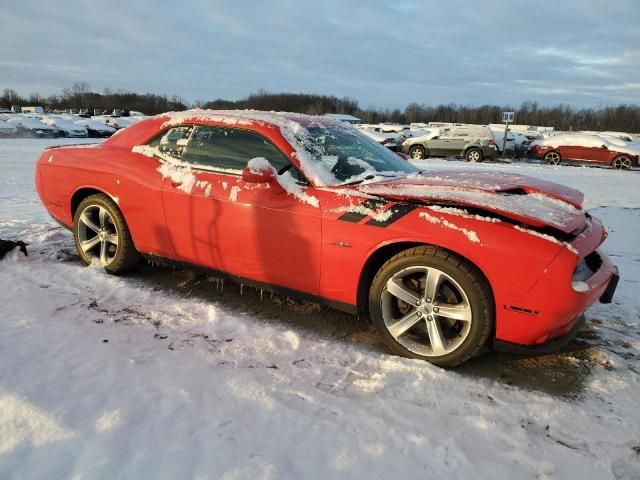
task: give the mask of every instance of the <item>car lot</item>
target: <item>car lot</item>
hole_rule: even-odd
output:
[[[418,162],[423,168],[474,169],[522,173],[563,183],[584,191],[587,207],[611,229],[605,249],[620,267],[622,277],[614,305],[596,305],[587,312],[588,327],[565,353],[537,358],[502,357],[499,362],[488,354],[462,369],[450,371],[386,354],[366,324],[331,310],[270,295],[227,284],[197,274],[147,266],[129,277],[115,278],[79,265],[70,235],[50,220],[36,197],[32,181],[35,160],[46,144],[88,142],[75,139],[46,140],[2,139],[0,145],[0,238],[21,238],[29,242],[30,257],[7,257],[0,266],[0,345],[4,358],[0,380],[0,415],[7,425],[0,447],[2,476],[11,477],[23,469],[42,465],[61,474],[80,471],[93,478],[115,465],[159,479],[187,469],[195,475],[302,476],[311,466],[319,478],[388,475],[472,476],[500,478],[634,478],[638,477],[637,399],[640,395],[640,302],[637,293],[640,282],[640,171],[529,164],[474,164],[432,159]],[[152,453],[160,444],[165,451],[202,453],[156,458]],[[280,442],[276,449],[265,432],[279,432]],[[194,418],[188,411],[208,411],[208,419]],[[241,463],[248,470],[238,473],[232,469]],[[149,446],[144,452],[136,448],[141,442]],[[17,425],[31,425],[25,434]],[[93,462],[97,450],[103,462]]]

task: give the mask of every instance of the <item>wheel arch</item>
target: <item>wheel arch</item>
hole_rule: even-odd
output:
[[[97,194],[102,194],[107,196],[113,200],[118,205],[118,198],[105,190],[95,186],[84,186],[86,187],[81,187],[75,190],[70,199],[70,215],[71,219],[73,219],[77,208],[84,199],[92,195]],[[119,210],[122,212],[122,209]]]
[[[480,160],[484,159],[484,154],[480,145],[469,145],[464,148],[462,155],[465,159],[468,152],[473,149],[478,150],[480,153]]]
[[[408,151],[410,157],[410,151],[414,149],[419,148],[423,151],[424,157],[426,159],[429,155],[429,150],[426,145],[427,144],[421,143],[416,143],[410,146]]]
[[[553,148],[553,147],[543,153],[542,158],[547,157],[545,156],[551,153],[555,153],[559,156],[562,161],[563,157],[559,149],[557,148]]]
[[[464,260],[474,267],[485,281],[495,307],[495,295],[493,288],[485,271],[475,262],[466,256],[456,251],[438,244],[418,241],[409,241],[403,240],[379,245],[367,258],[361,270],[358,282],[356,302],[358,316],[368,318],[368,305],[369,287],[375,275],[385,262],[395,255],[407,249],[424,246],[432,246],[444,250],[457,256]]]

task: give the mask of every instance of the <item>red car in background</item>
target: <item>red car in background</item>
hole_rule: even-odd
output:
[[[141,257],[171,264],[203,268],[217,276],[323,303],[371,319],[390,350],[400,355],[427,360],[442,366],[456,365],[479,353],[489,341],[495,348],[541,352],[556,348],[571,338],[581,326],[584,311],[595,301],[610,302],[618,279],[616,267],[597,249],[608,234],[600,222],[582,209],[582,193],[557,184],[518,175],[487,172],[422,171],[348,125],[323,117],[250,111],[196,111],[159,115],[127,128],[97,146],[58,146],[45,150],[37,164],[35,179],[39,196],[52,217],[71,230],[82,262],[101,264],[108,273],[119,274],[134,268]]]
[[[617,169],[630,169],[638,165],[638,157],[640,150],[627,147],[613,142],[605,137],[596,135],[574,134],[563,134],[540,140],[533,141],[528,153],[530,157],[543,159],[544,164],[557,165],[563,162],[569,162],[590,163],[610,166]]]

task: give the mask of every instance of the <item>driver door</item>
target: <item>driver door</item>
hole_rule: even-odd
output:
[[[447,156],[450,149],[451,139],[451,130],[443,130],[438,137],[432,139],[427,142],[430,155],[435,156]]]
[[[296,172],[285,156],[270,142],[259,133],[225,127],[197,126],[190,135],[180,156],[181,161],[190,165],[192,171],[172,173],[170,163],[162,192],[167,224],[178,260],[216,269],[241,277],[314,294],[318,293],[320,270],[321,221],[320,209],[282,191],[277,192],[267,184],[245,183],[241,174],[249,160],[256,157],[267,158],[276,170],[289,169],[288,176]],[[304,188],[308,195],[314,195],[314,188],[306,184]]]

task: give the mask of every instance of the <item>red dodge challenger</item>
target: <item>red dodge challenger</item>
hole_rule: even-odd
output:
[[[450,367],[470,359],[488,344],[501,350],[545,352],[563,345],[581,328],[584,311],[596,301],[610,303],[618,280],[617,268],[598,249],[608,233],[601,223],[582,209],[582,193],[554,183],[512,174],[421,170],[346,124],[324,117],[252,111],[191,111],[156,116],[127,128],[97,146],[48,147],[38,161],[35,180],[39,196],[53,218],[72,231],[80,257],[85,264],[99,262],[108,273],[118,274],[134,268],[140,258],[203,269],[213,274],[291,296],[297,296],[370,318],[392,352]]]

